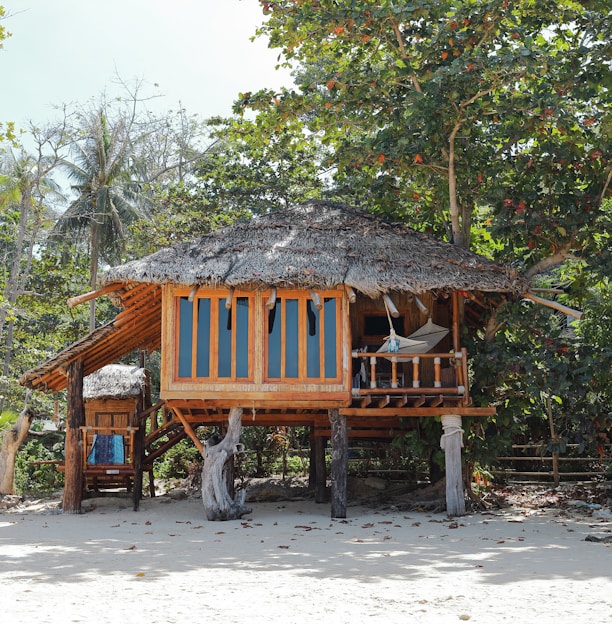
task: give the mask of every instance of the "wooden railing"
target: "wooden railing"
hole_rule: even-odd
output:
[[[366,360],[368,367],[368,387],[353,388],[353,395],[358,396],[373,394],[388,394],[392,390],[406,394],[418,395],[432,393],[444,395],[462,396],[467,403],[469,396],[467,361],[467,351],[464,347],[460,352],[412,354],[381,352],[367,352],[353,351],[352,358]],[[433,361],[433,379],[424,379],[423,370],[425,361]],[[380,360],[391,361],[391,371],[381,372]],[[406,363],[409,365],[403,367],[405,372],[398,371],[398,364]]]

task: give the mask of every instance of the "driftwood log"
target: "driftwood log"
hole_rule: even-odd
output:
[[[250,507],[245,507],[246,489],[238,490],[233,498],[229,493],[226,479],[230,461],[235,453],[241,450],[239,442],[241,430],[242,408],[231,408],[227,432],[223,438],[213,437],[206,442],[202,452],[204,460],[202,472],[202,499],[208,521],[218,521],[238,519],[252,511]]]
[[[15,494],[15,465],[16,455],[21,445],[27,437],[31,423],[34,417],[34,412],[29,409],[25,409],[20,414],[15,424],[4,432],[0,449],[0,494],[5,495]]]

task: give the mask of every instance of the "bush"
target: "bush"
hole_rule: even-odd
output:
[[[193,464],[201,464],[202,458],[198,450],[190,439],[183,439],[170,449],[164,454],[162,460],[156,463],[154,469],[154,474],[156,478],[167,479],[183,479],[193,472]]]
[[[15,471],[15,484],[17,493],[21,495],[28,494],[49,494],[63,487],[64,479],[63,473],[57,471],[57,464],[39,464],[33,462],[54,461],[62,460],[64,455],[64,442],[54,443],[51,448],[47,448],[40,440],[30,440],[17,452]]]

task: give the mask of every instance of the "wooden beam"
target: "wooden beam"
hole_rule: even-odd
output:
[[[417,306],[421,311],[421,312],[425,314],[429,314],[429,310],[417,295],[414,295],[414,300]]]
[[[312,300],[313,304],[317,310],[322,310],[323,306],[320,295],[311,289],[309,292],[311,300]]]
[[[192,427],[185,417],[182,413],[180,409],[173,407],[173,411],[176,415],[180,421],[184,428],[188,436],[191,438],[201,455],[204,455],[204,446],[202,442],[198,439]]]
[[[124,284],[120,283],[112,283],[96,290],[72,297],[67,300],[68,307],[71,308],[99,297],[124,288]]]
[[[399,318],[400,314],[397,308],[391,299],[389,295],[385,293],[384,295],[383,293],[383,299],[391,316],[395,318]]]
[[[230,288],[230,289],[225,301],[225,308],[227,309],[231,309],[232,305],[232,301],[234,293],[234,288]]]
[[[460,318],[459,295],[457,291],[452,291],[452,331],[453,349],[456,353],[460,351]]]
[[[191,304],[193,302],[200,287],[197,283],[192,289],[189,294],[188,296],[188,300]]]
[[[389,416],[391,412],[394,416],[401,417],[434,417],[449,414],[454,414],[464,416],[483,417],[494,416],[497,410],[493,407],[458,407],[454,406],[442,407],[419,407],[391,408],[339,408],[339,414],[350,417],[368,416]]]
[[[345,286],[346,294],[347,292],[348,299],[351,304],[355,303],[357,299],[357,296],[354,290],[354,289],[349,286]]]
[[[389,405],[391,399],[389,394],[386,394],[385,396],[379,397],[376,403],[378,408],[383,408],[388,405]]]
[[[275,306],[276,305],[277,293],[277,289],[278,288],[274,287],[270,289],[270,294],[265,305],[268,310],[272,310]]]
[[[540,304],[551,308],[561,312],[566,315],[577,319],[581,319],[583,315],[583,312],[570,308],[557,302],[534,295],[530,293],[524,293],[523,298],[533,301]]]

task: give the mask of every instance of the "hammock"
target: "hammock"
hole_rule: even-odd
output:
[[[424,341],[428,347],[423,352],[427,352],[437,345],[449,332],[450,329],[434,324],[430,316],[424,326],[418,329],[409,336],[410,339],[416,339],[420,341]]]
[[[398,336],[393,327],[388,307],[385,300],[385,305],[390,327],[390,334],[377,352],[402,353],[426,353],[435,347],[448,333],[450,329],[434,324],[430,316],[425,324],[407,337]]]

